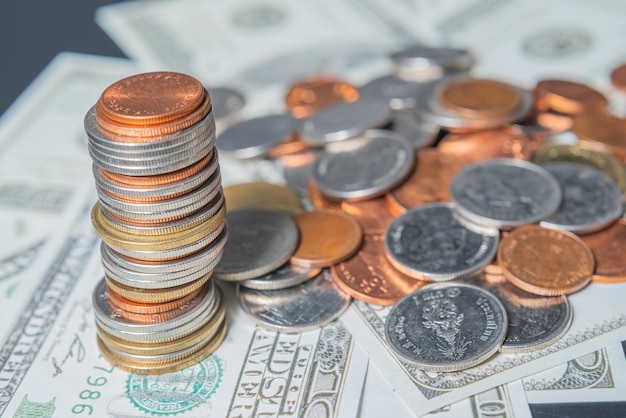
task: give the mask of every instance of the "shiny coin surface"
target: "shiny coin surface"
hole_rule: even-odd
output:
[[[582,236],[583,241],[589,246],[594,255],[596,265],[592,280],[597,282],[614,283],[626,281],[626,258],[624,252],[626,245],[626,222],[620,220],[604,230]]]
[[[298,133],[302,140],[312,146],[322,146],[329,143],[357,137],[362,135],[369,129],[384,127],[392,120],[392,112],[386,101],[362,98],[353,102],[345,102],[332,105],[301,121]]]
[[[383,130],[369,130],[364,137],[327,146],[325,151],[316,160],[313,171],[313,180],[322,193],[334,199],[361,200],[383,195],[404,180],[412,170],[414,161],[414,149],[405,138],[391,131]]]
[[[238,286],[238,296],[240,304],[245,312],[256,322],[262,326],[271,330],[288,333],[304,332],[320,328],[329,323],[341,315],[350,304],[351,298],[337,288],[333,282],[329,271],[325,268],[318,276],[297,286],[280,290],[256,290]]]
[[[313,211],[311,212],[303,212],[292,217],[300,232],[300,241],[296,250],[290,259],[291,263],[297,266],[306,268],[327,267],[347,259],[357,252],[362,240],[362,231],[357,221],[348,215],[339,212],[323,211]]]
[[[519,225],[541,221],[555,213],[561,204],[562,196],[561,187],[555,178],[544,169],[534,164],[522,160],[504,159],[496,159],[467,166],[456,174],[450,186],[452,199],[459,214],[476,224],[505,229]]]
[[[302,207],[299,196],[290,188],[279,185],[266,182],[258,181],[259,182],[244,183],[225,187],[223,191],[226,201],[226,206],[228,212],[240,209],[253,208],[261,208],[278,210],[288,214],[298,213],[302,211]]]
[[[343,102],[355,102],[359,97],[359,91],[356,87],[345,81],[325,76],[321,76],[310,79],[301,81],[289,87],[285,96],[285,103],[290,113],[296,118],[306,118],[333,104]]]
[[[247,288],[261,290],[274,290],[283,289],[296,286],[318,275],[321,270],[317,268],[305,268],[294,266],[289,263],[287,263],[282,266],[262,276],[255,278],[246,280],[239,282],[240,285]]]
[[[423,121],[413,109],[403,109],[401,110],[395,110],[393,114],[393,131],[403,136],[413,145],[415,149],[419,149],[433,145],[440,130],[438,126],[429,122]]]
[[[216,146],[219,152],[226,156],[241,159],[260,157],[266,155],[271,149],[280,145],[293,135],[296,130],[297,124],[296,120],[291,115],[281,114],[274,114],[245,120],[230,126],[217,137]]]
[[[566,114],[578,114],[588,112],[603,112],[608,104],[607,98],[600,92],[584,84],[567,80],[549,79],[538,81],[535,90],[535,105],[540,110],[550,110]]]
[[[521,133],[513,131],[510,127],[503,128],[464,133],[447,133],[438,143],[437,148],[440,152],[462,158],[469,162],[474,163],[496,158],[514,158],[527,160],[530,158],[532,147],[531,141],[529,137]]]
[[[395,75],[391,74],[371,80],[360,88],[361,96],[364,98],[388,103],[389,107],[393,109],[411,109],[415,107],[416,103],[416,96],[420,94],[423,89],[423,85],[419,83],[403,79]]]
[[[288,187],[302,196],[306,196],[308,193],[308,184],[313,172],[314,162],[321,151],[317,150],[308,150],[302,152],[281,156],[279,162],[282,168],[283,175]]]
[[[517,88],[506,83],[490,79],[464,78],[460,78],[441,86],[438,92],[438,97],[442,105],[463,117],[479,119],[494,119],[505,117],[515,111],[521,105],[521,96]]]
[[[626,120],[612,115],[601,113],[583,113],[575,117],[572,132],[579,138],[579,144],[591,147],[600,151],[615,153],[622,162],[626,161]]]
[[[222,258],[214,270],[214,276],[219,279],[230,281],[239,281],[261,276],[268,273],[282,265],[291,257],[299,242],[299,233],[296,225],[289,216],[275,210],[259,209],[242,209],[227,213],[226,220],[229,227],[229,235]]]
[[[595,263],[592,251],[578,236],[566,231],[546,229],[536,225],[529,225],[515,229],[503,237],[497,252],[498,262],[502,268],[504,276],[516,286],[530,293],[546,296],[554,296],[573,293],[581,289],[588,284],[594,271]]]
[[[403,274],[391,265],[385,255],[384,242],[384,234],[365,234],[363,241],[363,245],[356,255],[345,261],[331,267],[332,276],[337,286],[346,293],[355,299],[374,304],[383,305],[392,305],[408,294],[427,284],[427,282],[418,280]]]
[[[435,48],[420,46],[414,46],[403,50],[392,53],[390,57],[394,64],[396,73],[403,78],[419,81],[425,81],[441,77],[447,72],[455,72],[469,70],[473,64],[474,59],[471,53],[465,49],[439,47]]]
[[[597,169],[582,164],[566,162],[553,162],[542,166],[558,180],[563,192],[563,200],[557,212],[552,216],[540,222],[541,226],[546,228],[561,229],[580,234],[590,233],[604,228],[620,217],[623,212],[622,192],[611,178]]]
[[[360,225],[365,234],[370,233],[374,234],[383,233],[388,228],[389,224],[393,221],[394,217],[388,209],[384,197],[378,198],[359,201],[344,201],[340,204],[342,210],[356,219]]]
[[[507,328],[507,315],[502,303],[491,293],[473,285],[454,283],[435,283],[423,287],[402,299],[391,309],[385,323],[385,333],[388,344],[399,358],[423,370],[436,372],[461,370],[472,367],[486,360],[498,351],[505,337]]]
[[[532,294],[524,291],[511,284],[503,276],[501,281],[487,280],[483,277],[477,277],[467,282],[485,289],[495,295],[503,305],[507,313],[508,327],[505,339],[500,350],[504,353],[514,353],[534,351],[550,345],[560,339],[570,327],[573,316],[573,310],[566,296],[557,296],[549,297]]]
[[[389,260],[393,266],[405,274],[418,279],[436,281],[444,281],[468,277],[477,273],[492,260],[498,247],[499,233],[494,229],[488,233],[471,229],[459,221],[453,210],[453,204],[433,203],[413,208],[394,220],[386,231],[385,240],[385,250]]]
[[[308,186],[308,192],[307,194],[311,204],[316,209],[321,210],[342,211],[341,204],[342,202],[337,200],[333,200],[327,197],[321,192],[312,179],[309,179]]]

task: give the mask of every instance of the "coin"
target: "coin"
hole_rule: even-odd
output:
[[[535,104],[538,109],[542,111],[550,110],[570,115],[579,114],[587,112],[603,112],[606,108],[608,104],[607,98],[601,93],[587,85],[567,80],[549,79],[539,81],[536,85],[534,90],[535,98]]]
[[[223,257],[215,269],[214,274],[216,278],[229,281],[239,281],[261,276],[277,268],[289,260],[296,249],[299,239],[298,229],[290,217],[280,212],[274,210],[250,208],[237,210],[227,213],[226,220],[229,227],[229,237],[225,247]]]
[[[118,308],[125,311],[135,313],[147,315],[148,314],[158,313],[170,311],[179,308],[193,298],[199,293],[200,289],[196,289],[187,295],[174,300],[162,303],[142,303],[130,300],[114,292],[111,288],[107,287],[107,293],[110,302]]]
[[[273,159],[278,158],[284,155],[295,154],[311,149],[311,146],[306,143],[296,134],[286,139],[280,144],[274,147],[267,151],[267,158]]]
[[[385,130],[368,130],[364,137],[330,145],[317,158],[314,165],[312,178],[320,191],[326,196],[340,200],[361,200],[383,195],[388,191],[402,182],[412,170],[414,161],[414,149],[405,138],[391,131]]]
[[[210,279],[212,274],[210,273],[193,282],[169,288],[147,289],[136,288],[118,283],[105,275],[105,280],[108,288],[112,289],[115,293],[125,298],[138,303],[164,303],[181,298],[191,293],[200,288]]]
[[[626,91],[626,64],[621,64],[612,70],[610,77],[611,82],[613,86],[623,91]]]
[[[422,82],[442,77],[447,73],[465,71],[470,69],[474,61],[472,54],[467,49],[439,47],[435,48],[416,45],[390,54],[390,58],[394,64],[395,70],[398,75],[403,78]]]
[[[413,208],[394,220],[386,231],[385,240],[385,249],[388,259],[395,268],[407,275],[418,279],[436,281],[444,281],[468,277],[478,273],[492,260],[498,247],[499,235],[498,230],[486,231],[479,231],[461,223],[454,213],[452,203],[432,203]]]
[[[442,138],[437,145],[437,149],[441,152],[447,154],[454,155],[471,163],[474,163],[496,158],[513,158],[529,160],[532,150],[532,144],[530,138],[523,134],[516,132],[509,127],[503,127],[503,128],[465,133],[449,133]]]
[[[279,162],[282,169],[283,176],[289,188],[295,191],[301,196],[305,196],[309,193],[308,186],[309,180],[312,175],[314,162],[320,152],[319,150],[308,149],[310,150],[299,152],[294,154],[284,155],[280,157]]]
[[[213,111],[216,121],[223,122],[229,122],[236,118],[245,105],[246,101],[245,96],[239,91],[231,87],[224,86],[214,87],[209,88]]]
[[[325,210],[342,211],[341,205],[340,201],[330,199],[323,195],[312,179],[309,179],[308,184],[308,197],[311,203],[315,209],[321,210]]]
[[[300,232],[300,241],[296,250],[290,260],[293,265],[306,268],[327,267],[347,259],[357,252],[362,240],[362,232],[358,222],[348,215],[332,211],[311,211],[294,215],[293,218]]]
[[[318,275],[322,271],[318,268],[304,268],[285,263],[284,265],[266,274],[259,277],[246,280],[239,282],[240,285],[247,288],[261,290],[275,290],[289,288],[300,284]]]
[[[229,212],[240,209],[249,208],[261,208],[279,210],[287,214],[294,214],[302,211],[302,206],[299,197],[294,191],[287,187],[262,181],[244,183],[225,187],[223,191],[226,201],[227,212]]]
[[[325,76],[321,76],[310,79],[300,81],[289,87],[285,96],[285,101],[288,111],[296,118],[306,118],[333,104],[341,102],[355,102],[359,97],[359,90],[351,84],[345,81]]]
[[[573,117],[570,115],[560,113],[552,111],[544,111],[540,112],[536,112],[535,119],[538,125],[555,132],[562,132],[571,129],[573,125]]]
[[[450,188],[452,199],[455,204],[457,212],[465,218],[477,224],[504,229],[516,226],[540,221],[554,214],[560,206],[562,198],[562,192],[559,184],[555,178],[543,168],[526,161],[510,159],[496,159],[467,166],[457,173],[453,179]]]
[[[604,228],[622,216],[624,210],[622,196],[622,192],[617,185],[609,176],[590,166],[572,162],[554,162],[541,165],[557,179],[563,191],[563,199],[561,205],[555,214],[540,222],[541,227],[567,230],[579,234],[584,234],[596,231]]]
[[[351,298],[336,287],[332,280],[329,270],[325,268],[318,276],[297,286],[279,290],[256,290],[238,286],[237,293],[240,304],[246,314],[263,327],[277,332],[292,333],[305,332],[323,327],[341,315],[350,304]]]
[[[624,257],[624,248],[626,248],[626,223],[621,220],[606,228],[600,231],[582,236],[582,240],[587,244],[593,253],[596,262],[595,269],[592,280],[597,282],[614,283],[626,281],[626,257]]]
[[[435,283],[423,287],[400,300],[390,311],[385,323],[385,335],[390,348],[401,359],[423,370],[431,372],[443,372],[467,369],[483,362],[497,352],[505,338],[507,327],[507,315],[502,303],[491,293],[472,285],[456,283]]]
[[[402,274],[390,264],[385,255],[384,244],[384,234],[364,234],[363,245],[356,255],[345,261],[331,267],[331,273],[336,285],[343,291],[355,299],[374,304],[383,305],[393,305],[400,299],[427,283]]]
[[[546,296],[554,296],[573,293],[585,287],[589,282],[594,271],[595,262],[593,254],[587,245],[578,236],[566,231],[546,229],[536,225],[527,225],[514,230],[502,238],[497,254],[498,261],[506,278],[516,286],[530,293]]]
[[[438,126],[420,118],[417,112],[412,109],[403,109],[401,110],[394,110],[392,123],[393,131],[403,136],[412,144],[415,149],[419,149],[433,145],[436,140],[440,130]]]
[[[364,233],[380,233],[385,231],[394,218],[387,208],[386,202],[384,197],[360,201],[344,201],[340,204],[342,210],[356,219]]]
[[[622,162],[626,161],[626,120],[611,115],[599,113],[586,113],[575,116],[572,131],[579,138],[579,144],[587,146],[601,151],[614,153]]]
[[[490,79],[464,78],[460,78],[442,86],[438,96],[443,106],[451,110],[464,117],[478,119],[494,119],[503,117],[511,114],[521,105],[521,96],[516,88],[506,83]]]
[[[403,79],[393,74],[389,74],[371,80],[360,88],[361,95],[364,99],[375,100],[381,102],[387,102],[389,107],[395,110],[415,108],[416,100],[416,96],[420,94],[423,89],[423,85],[413,81]]]

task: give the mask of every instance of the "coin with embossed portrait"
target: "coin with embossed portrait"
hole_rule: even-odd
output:
[[[504,340],[507,329],[507,315],[503,305],[492,293],[473,285],[452,283],[436,283],[425,286],[400,300],[390,311],[385,323],[385,335],[390,348],[400,359],[426,371],[439,372],[462,370],[478,365],[496,353]]]

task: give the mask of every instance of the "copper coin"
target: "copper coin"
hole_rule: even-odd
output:
[[[576,235],[565,231],[546,229],[536,225],[527,225],[514,230],[502,239],[497,254],[497,258],[505,276],[512,284],[530,293],[546,296],[553,296],[573,293],[581,289],[588,284],[594,271],[595,262],[593,254],[589,247]]]
[[[390,264],[385,255],[384,242],[384,233],[380,234],[366,234],[363,239],[363,245],[356,255],[345,261],[331,267],[332,277],[337,286],[355,299],[374,304],[387,306],[395,304],[398,300],[428,283],[427,281],[421,281],[405,275],[398,271]]]
[[[316,185],[314,181],[309,180],[308,185],[308,196],[311,203],[313,207],[319,210],[325,210],[342,211],[341,202],[330,199],[323,195]]]
[[[199,288],[192,291],[189,294],[168,302],[160,303],[143,303],[130,300],[118,294],[107,285],[107,291],[109,300],[115,307],[128,312],[145,315],[167,312],[179,308],[195,297],[200,292]]]
[[[484,130],[468,133],[449,133],[441,139],[437,147],[440,152],[456,156],[464,159],[471,163],[479,162],[495,158],[513,158],[529,160],[532,152],[532,143],[529,137],[508,127],[504,128],[491,130]]]
[[[600,113],[586,113],[575,116],[572,130],[579,140],[582,145],[587,145],[597,150],[614,153],[619,157],[621,161],[626,161],[626,120],[606,114]]]
[[[288,138],[284,142],[277,146],[271,149],[267,153],[267,158],[278,158],[284,156],[293,154],[297,154],[310,149],[311,147],[303,141],[301,140],[299,136],[294,134]]]
[[[626,64],[622,64],[616,68],[611,72],[610,77],[612,84],[617,88],[623,91],[626,91]]]
[[[564,114],[552,111],[543,111],[539,112],[535,115],[535,119],[538,125],[543,127],[551,131],[557,132],[561,132],[570,129],[573,125],[573,119],[571,115]]]
[[[98,109],[108,118],[118,123],[142,126],[165,123],[187,115],[197,108],[205,98],[205,90],[200,81],[191,76],[175,72],[154,72],[134,75],[120,80],[107,87],[100,96]]]
[[[543,111],[553,111],[572,115],[596,111],[601,112],[605,110],[608,104],[607,98],[600,92],[584,84],[574,82],[565,80],[547,79],[538,82],[535,88],[535,105],[538,110]]]
[[[348,215],[331,211],[313,211],[300,213],[292,217],[300,231],[300,243],[289,261],[294,265],[307,268],[316,268],[327,267],[345,260],[355,254],[361,245],[362,237],[362,231],[357,221]]]
[[[626,247],[626,224],[620,220],[608,228],[598,232],[581,236],[583,240],[591,249],[595,257],[596,263],[596,268],[592,280],[598,282],[612,283],[626,281],[626,258],[624,250]]]
[[[354,202],[348,201],[342,201],[341,206],[342,210],[356,219],[360,225],[365,234],[372,233],[383,233],[387,228],[394,218],[387,208],[387,205],[384,197]]]
[[[404,183],[388,193],[385,197],[388,210],[395,216],[399,216],[404,213],[410,208],[428,203],[439,202],[451,202],[449,187],[452,179],[460,169],[467,165],[466,161],[455,156],[441,153],[437,149],[425,148],[418,151],[416,155],[416,164],[413,172]]]
[[[468,78],[452,82],[444,86],[439,96],[442,105],[464,117],[475,119],[495,119],[508,115],[517,109],[521,102],[520,94],[516,88],[506,83],[490,79],[480,79]]]
[[[302,81],[290,87],[285,96],[285,102],[290,113],[297,118],[305,118],[310,116],[322,109],[339,102],[355,102],[359,97],[359,92],[357,88],[351,84],[341,80],[329,77],[317,77],[312,79]]]

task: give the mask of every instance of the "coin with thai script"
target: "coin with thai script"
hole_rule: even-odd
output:
[[[467,369],[483,362],[497,352],[505,338],[507,327],[507,314],[502,304],[492,293],[470,284],[452,283],[436,283],[425,286],[402,299],[391,309],[385,323],[385,335],[390,348],[400,359],[426,371],[441,372]]]

